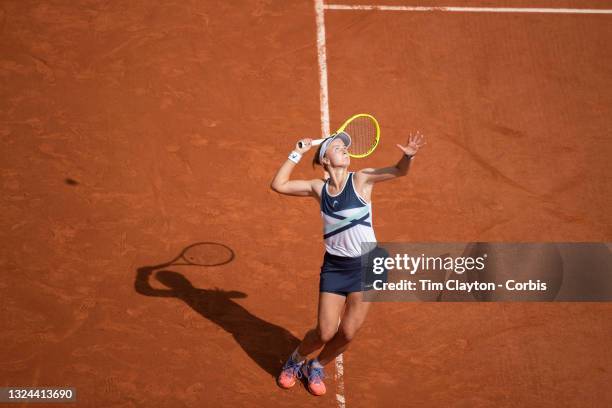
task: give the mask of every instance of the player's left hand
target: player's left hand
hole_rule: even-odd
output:
[[[412,156],[416,154],[420,148],[427,143],[423,141],[424,137],[418,130],[414,136],[411,132],[407,144],[405,145],[398,144],[396,145],[404,154]]]

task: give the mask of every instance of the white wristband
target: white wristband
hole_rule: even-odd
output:
[[[289,154],[288,159],[296,164],[301,160],[302,156],[301,154],[295,151],[293,151]]]

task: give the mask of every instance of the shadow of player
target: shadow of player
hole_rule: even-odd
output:
[[[194,287],[189,280],[179,273],[163,269],[156,272],[156,279],[169,289],[159,289],[151,287],[149,280],[153,272],[169,265],[163,264],[156,266],[145,266],[138,268],[135,283],[135,291],[145,296],[160,297],[175,297],[183,301],[199,314],[213,322],[232,335],[236,341],[250,357],[263,369],[274,377],[278,375],[284,360],[297,346],[300,341],[286,329],[255,316],[238,303],[234,302],[232,298],[244,298],[248,296],[244,293],[237,291],[228,291],[221,289],[203,289]]]

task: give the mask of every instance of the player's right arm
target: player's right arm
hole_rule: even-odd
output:
[[[276,192],[287,195],[302,196],[316,196],[318,185],[323,182],[320,180],[290,180],[290,176],[296,165],[296,163],[288,158],[282,165],[277,172],[271,183],[271,188]],[[306,153],[312,147],[312,139],[303,139],[297,142],[294,151],[302,155]]]

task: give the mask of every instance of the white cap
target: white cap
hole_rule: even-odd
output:
[[[343,141],[347,148],[351,145],[351,139],[349,134],[345,132],[340,132],[329,137],[322,143],[321,148],[319,154],[319,163],[322,163],[322,160],[329,145],[335,140],[339,138]]]

